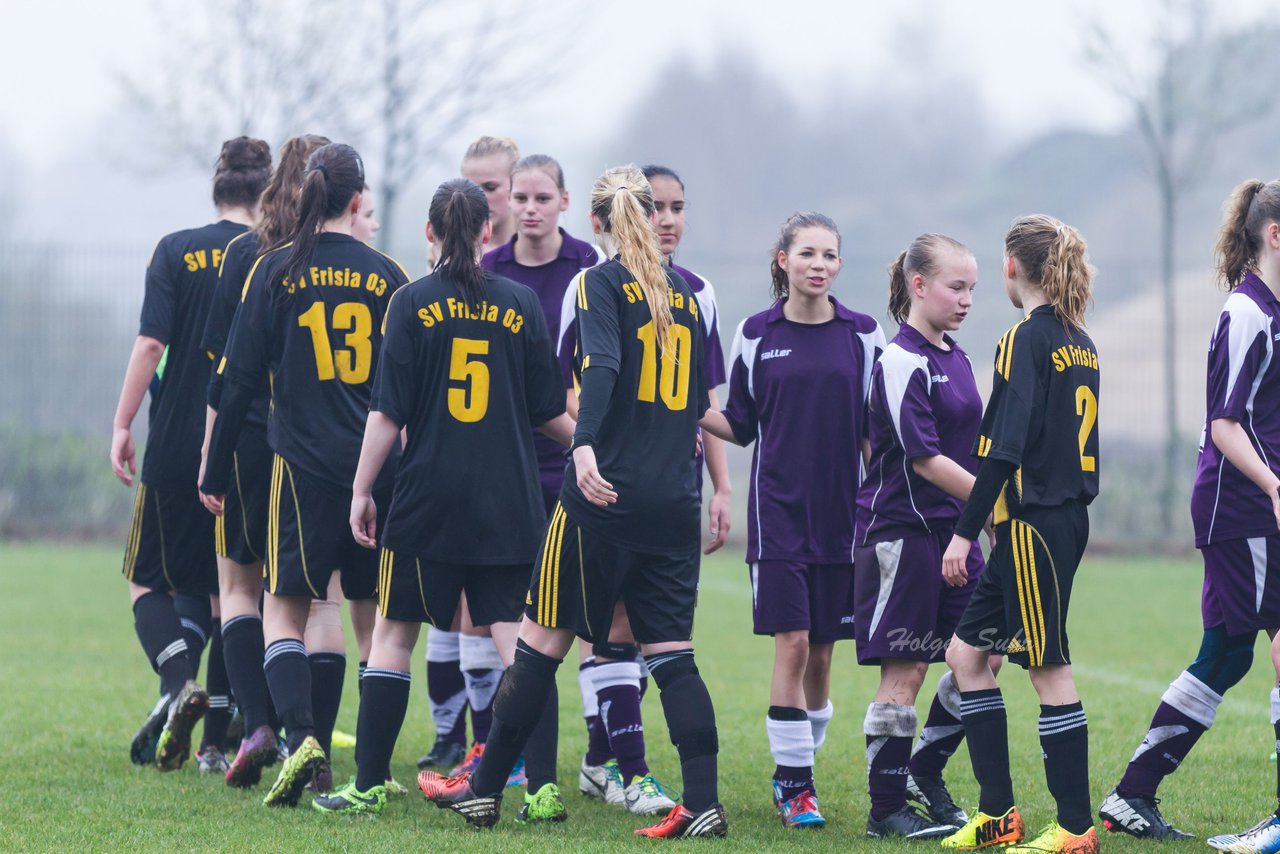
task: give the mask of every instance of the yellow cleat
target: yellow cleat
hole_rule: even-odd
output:
[[[1009,847],[1006,851],[1018,854],[1044,854],[1044,852],[1054,852],[1058,854],[1098,854],[1100,847],[1096,829],[1091,827],[1082,835],[1073,834],[1063,828],[1055,821],[1051,823],[1034,839],[1027,842]]]
[[[1023,821],[1015,805],[1000,817],[993,817],[979,811],[961,828],[953,834],[943,839],[940,844],[945,848],[961,851],[969,851],[992,847],[1013,845],[1022,841],[1025,834]]]

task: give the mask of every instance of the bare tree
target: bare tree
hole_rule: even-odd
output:
[[[277,0],[231,0],[226,5],[153,3],[153,15],[162,34],[181,33],[181,38],[164,37],[141,70],[116,74],[126,110],[139,118],[145,153],[124,152],[126,161],[147,171],[160,171],[179,163],[208,169],[219,141],[237,135],[253,135],[277,144],[289,136],[306,132],[338,133],[347,129],[350,106],[357,96],[355,52],[344,35],[351,29],[337,0]]]
[[[1176,353],[1176,301],[1174,285],[1179,207],[1181,200],[1194,188],[1212,162],[1215,145],[1222,135],[1266,114],[1269,78],[1248,73],[1258,67],[1268,47],[1268,33],[1260,26],[1227,30],[1216,25],[1216,17],[1207,0],[1163,0],[1148,18],[1153,24],[1145,39],[1132,33],[1117,33],[1096,20],[1087,25],[1085,60],[1089,68],[1130,106],[1154,178],[1159,202],[1159,267],[1163,308],[1166,445],[1159,498],[1162,533],[1172,533],[1181,440],[1178,423]]]
[[[380,0],[378,24],[370,29],[371,40],[366,51],[376,78],[370,82],[372,122],[377,140],[374,175],[378,183],[383,234],[393,235],[399,197],[423,167],[437,163],[447,147],[483,112],[491,116],[510,110],[552,78],[558,58],[572,33],[563,26],[564,17],[544,4],[518,3],[506,0]],[[539,21],[558,22],[558,35],[550,35]]]

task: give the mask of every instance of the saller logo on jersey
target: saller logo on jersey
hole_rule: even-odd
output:
[[[790,355],[792,351],[791,349],[775,349],[764,352],[760,355],[760,359],[763,360],[785,357]]]

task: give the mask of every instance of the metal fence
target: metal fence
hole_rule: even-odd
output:
[[[119,537],[128,521],[132,494],[112,478],[107,460],[111,422],[126,364],[136,331],[150,246],[119,246],[0,244],[0,360],[8,379],[0,385],[0,536]],[[1183,439],[1176,510],[1178,528],[1168,537],[1161,532],[1156,495],[1165,426],[1161,381],[1163,366],[1158,296],[1149,270],[1123,260],[1094,259],[1099,269],[1098,303],[1091,318],[1091,331],[1103,360],[1101,429],[1104,488],[1092,514],[1095,544],[1136,548],[1180,548],[1191,544],[1186,501],[1203,411],[1204,353],[1223,295],[1212,289],[1207,272],[1189,271],[1179,289],[1179,421]],[[681,259],[713,281],[719,295],[725,356],[738,321],[768,304],[767,280],[758,255],[723,253]],[[1006,302],[998,279],[983,280],[975,308],[959,337],[974,362],[985,394],[995,340],[1019,316]],[[838,283],[839,298],[857,309],[879,315],[885,303],[884,258],[848,257]],[[743,531],[750,452],[733,449],[730,457],[735,479],[736,532]],[[134,429],[140,446],[145,439],[146,415],[140,415]],[[999,258],[979,259],[980,270],[998,270]],[[892,325],[881,320],[891,338]]]

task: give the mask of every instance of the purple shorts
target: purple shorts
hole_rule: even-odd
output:
[[[941,576],[942,555],[953,536],[953,530],[943,529],[924,535],[879,543],[856,550],[855,611],[855,635],[858,663],[865,665],[879,665],[884,658],[934,663],[943,661],[948,644],[985,567],[981,549],[975,541],[968,560],[968,582],[960,588],[950,587]]]
[[[781,632],[808,630],[810,644],[828,644],[853,638],[853,592],[854,568],[852,564],[817,565],[785,561],[762,561],[748,565],[752,587],[754,633],[761,635],[774,635]]]
[[[1204,562],[1204,579],[1202,593],[1202,616],[1204,629],[1225,625],[1228,635],[1251,633],[1259,630],[1280,628],[1280,533],[1266,537],[1237,539],[1206,545],[1200,549]]]

